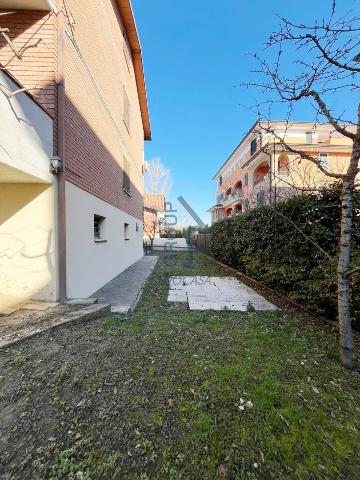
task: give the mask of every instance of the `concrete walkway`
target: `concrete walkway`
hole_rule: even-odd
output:
[[[111,304],[111,311],[114,313],[127,313],[135,308],[137,303],[140,298],[142,292],[142,288],[155,266],[159,257],[155,256],[145,256],[116,277],[92,295],[90,296],[97,298],[99,303]]]

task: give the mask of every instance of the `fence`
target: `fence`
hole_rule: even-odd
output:
[[[207,254],[211,254],[211,234],[200,234],[200,232],[197,236],[197,249],[202,252]]]

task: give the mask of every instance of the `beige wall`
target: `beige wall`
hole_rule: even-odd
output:
[[[92,294],[98,289],[143,256],[143,228],[140,220],[126,213],[77,187],[70,182],[66,182],[67,226],[67,298],[83,298]],[[94,242],[94,214],[102,216],[106,218],[104,225],[104,242]],[[129,240],[124,239],[124,223],[129,223]],[[136,223],[139,228],[136,232]]]
[[[41,184],[23,184],[9,183],[0,185],[0,310],[29,299],[50,300],[55,301],[57,297],[56,252],[56,226],[55,211],[56,194],[54,186]]]

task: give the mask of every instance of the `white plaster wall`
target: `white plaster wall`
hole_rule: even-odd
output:
[[[143,256],[143,226],[141,221],[118,209],[68,182],[66,184],[67,272],[67,298],[84,298],[89,296]],[[95,242],[93,224],[94,214],[106,217],[104,232],[105,242]],[[129,240],[124,239],[124,223],[129,223]],[[139,231],[135,230],[138,223]]]
[[[0,92],[0,182],[13,181],[4,174],[2,179],[1,163],[33,177],[30,181],[35,182],[53,183],[53,177],[49,171],[49,160],[53,152],[53,130],[52,119],[26,93],[22,92],[10,98]],[[12,92],[20,88],[5,72],[0,70],[0,83]],[[18,181],[29,181],[28,177],[23,180],[19,176]]]
[[[57,291],[56,218],[56,187],[51,185],[38,184],[20,184],[12,183],[0,184],[0,311],[18,303],[31,299],[54,301],[58,298]]]

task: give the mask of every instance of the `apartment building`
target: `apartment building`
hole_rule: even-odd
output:
[[[307,190],[317,188],[332,182],[332,180],[321,172],[314,163],[299,157],[296,153],[286,151],[280,143],[279,138],[295,149],[309,154],[319,159],[324,168],[334,172],[344,172],[351,155],[352,145],[351,140],[336,132],[330,124],[316,124],[309,122],[295,122],[273,121],[269,122],[256,122],[242,139],[239,144],[219,169],[213,178],[217,183],[216,204],[210,209],[212,224],[224,218],[233,216],[255,207],[275,202]]]
[[[53,300],[87,297],[143,256],[143,200],[144,140],[151,140],[150,124],[140,44],[130,0],[0,0],[0,294],[0,309],[28,299]]]

